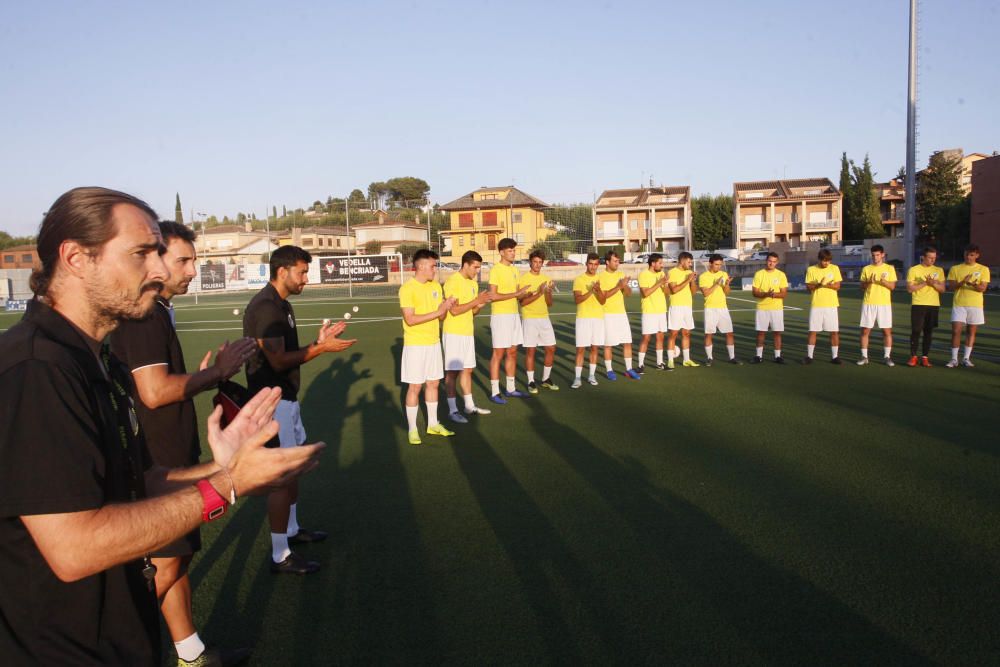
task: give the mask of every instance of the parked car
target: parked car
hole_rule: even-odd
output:
[[[754,252],[748,259],[748,261],[766,261],[767,255],[769,251],[767,249],[763,249]]]

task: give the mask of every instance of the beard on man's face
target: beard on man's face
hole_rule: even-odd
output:
[[[156,302],[155,298],[165,286],[160,280],[145,282],[139,290],[137,296],[131,296],[127,292],[110,285],[104,284],[91,286],[88,292],[91,305],[99,318],[107,322],[118,322],[124,320],[141,320],[148,316],[154,307]]]

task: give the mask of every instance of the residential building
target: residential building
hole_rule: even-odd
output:
[[[265,230],[254,230],[249,222],[244,225],[220,225],[200,230],[196,243],[199,258],[203,260],[214,260],[232,263],[239,261],[258,261],[279,246],[270,238]]]
[[[733,243],[736,248],[746,250],[756,247],[766,247],[774,241],[785,242],[794,248],[811,241],[836,243],[842,240],[842,195],[828,178],[808,178],[734,183]]]
[[[296,245],[312,253],[333,254],[350,254],[355,248],[354,236],[345,227],[296,227],[277,235],[276,239],[279,246],[288,245]]]
[[[441,236],[451,240],[450,253],[445,259],[456,263],[467,250],[476,250],[486,261],[495,262],[499,260],[497,244],[501,238],[509,237],[517,240],[516,259],[527,258],[531,246],[556,232],[545,223],[544,210],[550,208],[548,204],[512,186],[483,187],[438,208],[450,214],[450,228],[441,230]]]
[[[982,264],[996,266],[1000,265],[1000,154],[974,162],[972,167],[971,196],[971,242],[980,246]]]
[[[903,179],[892,179],[888,182],[875,184],[876,193],[879,199],[880,216],[887,237],[903,237],[903,231],[905,200],[905,187]]]
[[[977,152],[966,154],[965,155],[962,148],[936,150],[934,154],[942,154],[947,158],[953,160],[959,160],[960,165],[959,183],[964,196],[970,194],[972,187],[972,169],[974,164],[979,161],[990,157],[989,155]],[[923,170],[917,173],[918,180]]]
[[[602,193],[595,204],[594,217],[594,246],[623,245],[628,253],[660,251],[675,257],[680,250],[692,248],[690,186],[663,186],[607,190]]]
[[[354,242],[358,252],[363,252],[367,243],[371,241],[378,241],[381,245],[379,254],[390,254],[398,252],[399,247],[403,245],[410,245],[429,246],[428,227],[417,216],[411,221],[390,218],[388,212],[379,209],[376,213],[377,219],[372,222],[350,226],[355,236]]]
[[[40,266],[36,245],[19,245],[0,250],[0,270],[7,269],[31,269]]]

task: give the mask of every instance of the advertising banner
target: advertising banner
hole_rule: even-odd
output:
[[[389,277],[389,256],[319,257],[320,279],[322,284],[370,283],[388,283]]]

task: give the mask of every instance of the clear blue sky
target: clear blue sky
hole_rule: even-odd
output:
[[[0,13],[0,228],[16,234],[34,233],[41,215],[60,193],[73,186],[99,184],[136,193],[169,218],[179,191],[184,209],[219,215],[303,205],[395,176],[415,175],[430,182],[434,201],[445,202],[483,185],[511,184],[552,203],[587,201],[602,188],[636,186],[645,175],[665,184],[690,184],[694,192],[729,192],[734,180],[838,175],[840,151],[860,161],[868,151],[880,178],[892,177],[905,160],[907,0],[669,2],[466,2],[177,2],[3,2]],[[934,149],[961,147],[968,152],[1000,150],[1000,80],[996,43],[1000,6],[998,0],[922,2],[920,165]]]

